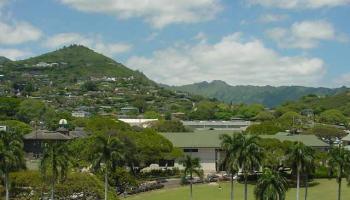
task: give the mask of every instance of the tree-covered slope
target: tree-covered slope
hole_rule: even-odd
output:
[[[84,80],[93,78],[112,77],[133,77],[150,83],[152,82],[141,73],[137,71],[134,71],[115,61],[86,47],[79,45],[73,45],[35,57],[19,61],[7,62],[3,69],[5,75],[11,76],[14,79],[24,75],[22,73],[28,73],[34,75],[44,75],[56,80],[62,80],[62,82],[73,80]],[[15,70],[18,73],[14,73]]]
[[[202,82],[188,85],[180,86],[175,86],[169,87],[174,90],[187,92],[211,98],[215,98],[219,100],[224,101],[228,103],[232,102],[235,103],[260,103],[266,106],[270,107],[274,107],[286,101],[296,100],[303,96],[310,94],[314,94],[322,96],[327,95],[332,95],[337,93],[346,89],[346,88],[333,89],[327,88],[318,88],[298,86],[283,86],[279,87],[267,86],[232,86],[222,81],[213,81],[209,83],[207,82]]]

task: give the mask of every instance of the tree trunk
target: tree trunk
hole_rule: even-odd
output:
[[[51,185],[51,200],[54,200],[54,186],[55,182],[54,178],[52,178]]]
[[[338,179],[338,200],[341,200],[341,189],[342,179],[340,176]]]
[[[304,200],[307,200],[308,192],[308,174],[306,174],[305,177],[305,193]]]
[[[244,175],[244,200],[245,200],[249,199],[247,198],[248,192],[247,181],[247,177],[248,179],[247,175]]]
[[[106,170],[108,170],[106,165],[105,179],[105,200],[108,200],[108,171]]]
[[[231,200],[234,200],[234,179],[233,181],[234,175],[232,171],[231,174]]]
[[[191,172],[190,177],[190,200],[193,200],[193,187],[192,183],[193,179],[192,181],[193,177]]]
[[[8,173],[5,173],[5,186],[6,194],[5,199],[8,200],[9,200],[9,186]]]
[[[299,196],[300,188],[300,169],[298,165],[297,170],[297,187],[296,200],[299,200],[300,194]]]

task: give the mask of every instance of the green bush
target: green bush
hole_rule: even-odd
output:
[[[61,199],[68,199],[73,195],[82,195],[78,199],[102,199],[104,196],[104,186],[103,182],[94,175],[89,173],[71,173],[64,182],[61,182],[55,185],[55,194],[56,198]],[[11,192],[11,196],[16,199],[39,199],[39,197],[43,195],[47,196],[50,192],[50,186],[43,181],[39,172],[37,171],[23,171],[10,174],[12,188]],[[109,199],[116,200],[117,198],[116,194],[112,190],[109,193]]]

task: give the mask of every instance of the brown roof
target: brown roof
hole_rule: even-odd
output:
[[[72,138],[68,136],[58,132],[43,130],[36,130],[38,131],[34,131],[31,133],[24,135],[24,140],[69,140]]]

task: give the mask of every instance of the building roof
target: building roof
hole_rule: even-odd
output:
[[[28,134],[24,135],[24,140],[69,140],[72,138],[68,136],[58,132],[53,131],[41,130],[36,130],[38,131],[34,131]]]
[[[199,131],[183,133],[159,133],[172,142],[175,147],[186,148],[220,148],[221,146],[220,135],[227,134],[235,134],[231,131],[216,131]],[[329,145],[316,137],[315,135],[284,135],[280,134],[278,135],[260,135],[261,138],[266,138],[277,139],[281,141],[299,141],[303,143],[308,146],[317,147],[328,147]]]
[[[240,120],[237,120],[233,121],[182,121],[182,123],[186,126],[203,125],[211,126],[228,125],[244,125],[249,126],[251,122],[249,121]]]

